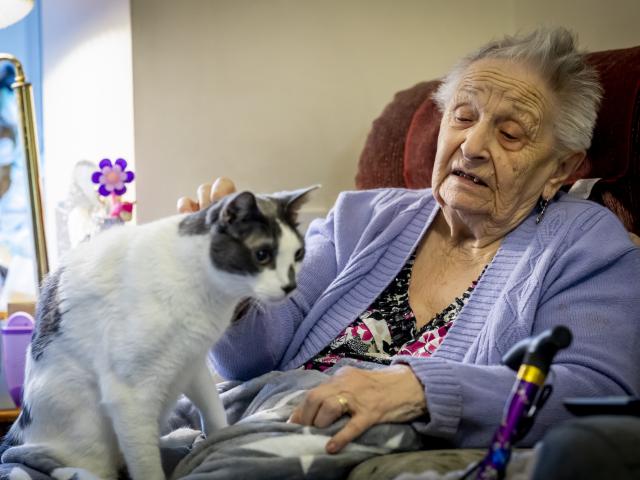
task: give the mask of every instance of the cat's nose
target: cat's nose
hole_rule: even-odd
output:
[[[288,294],[293,291],[296,287],[296,283],[294,282],[292,282],[282,287],[282,290],[286,293],[284,294]]]

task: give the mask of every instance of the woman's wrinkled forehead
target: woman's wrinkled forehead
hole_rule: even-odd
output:
[[[551,103],[551,94],[546,84],[525,65],[494,59],[486,59],[472,63],[461,76],[450,108],[454,108],[458,104],[470,101],[482,107],[489,105],[494,105],[502,111],[511,109],[513,114],[519,117],[537,131],[544,120],[548,120]]]

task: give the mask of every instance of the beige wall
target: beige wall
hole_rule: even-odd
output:
[[[515,30],[528,30],[540,24],[551,25],[561,25],[571,29],[578,34],[580,44],[584,49],[592,51],[629,47],[640,45],[640,0],[515,0]]]
[[[311,215],[328,210],[339,191],[352,188],[357,160],[372,121],[397,90],[443,74],[458,57],[489,39],[550,21],[574,28],[589,48],[598,49],[640,44],[639,32],[640,1],[581,1],[468,0],[446,1],[404,0],[252,0],[131,0],[133,51],[138,218],[142,223],[174,212],[176,197],[191,193],[199,183],[222,173],[235,179],[241,188],[270,191],[320,183],[324,185],[309,207]]]
[[[356,163],[371,123],[396,91],[444,73],[457,57],[491,37],[511,30],[512,4],[509,0],[438,2],[423,1],[339,0],[312,1],[278,0],[249,1],[227,0],[132,0],[132,12],[138,220],[143,222],[174,212],[176,197],[192,192],[201,181],[222,174],[235,178],[240,187],[265,192],[321,183],[324,187],[309,205],[311,212],[325,213],[341,190],[353,188]]]

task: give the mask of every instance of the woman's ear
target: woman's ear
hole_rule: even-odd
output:
[[[569,177],[580,167],[584,160],[586,155],[586,151],[580,151],[578,152],[570,152],[560,157],[556,162],[556,169],[546,183],[542,194],[545,199],[551,199],[558,191]]]

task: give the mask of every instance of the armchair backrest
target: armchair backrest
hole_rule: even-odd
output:
[[[604,93],[591,147],[587,153],[587,159],[572,178],[570,183],[580,178],[602,178],[594,187],[589,198],[604,205],[613,211],[630,231],[640,235],[640,47],[596,52],[587,55],[587,60],[598,70]],[[435,80],[421,83],[398,93],[374,122],[360,158],[356,178],[356,188],[398,187],[421,188],[430,186],[441,116],[431,96],[441,81]]]

